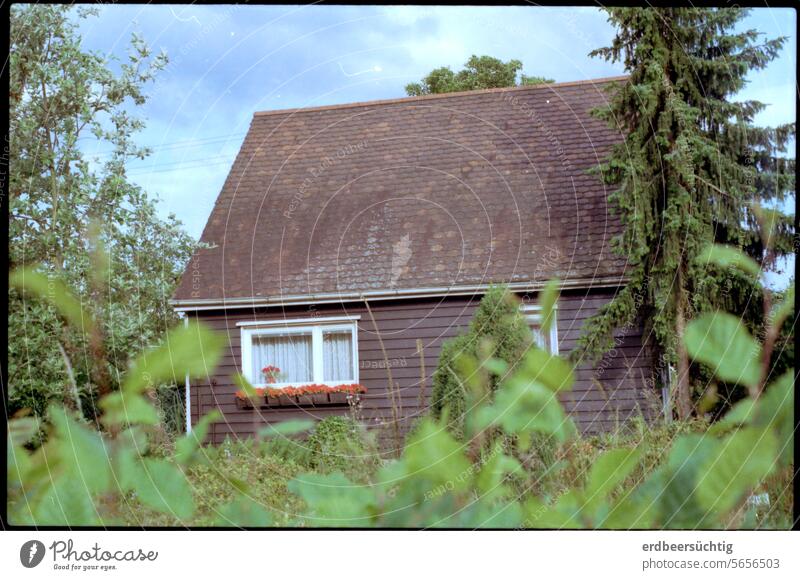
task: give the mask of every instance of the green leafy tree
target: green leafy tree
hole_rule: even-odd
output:
[[[126,163],[133,158],[144,158],[149,150],[137,146],[133,139],[144,123],[129,110],[146,102],[145,87],[168,62],[164,54],[153,55],[144,40],[134,33],[125,60],[84,50],[77,28],[79,20],[92,17],[97,10],[56,5],[16,5],[11,8],[10,89],[9,259],[13,267],[37,263],[50,279],[74,288],[84,309],[99,321],[91,335],[79,326],[66,326],[50,304],[22,299],[18,290],[9,292],[9,376],[11,412],[26,406],[41,415],[50,401],[59,400],[74,408],[82,407],[88,418],[97,414],[94,402],[98,390],[114,389],[130,355],[156,343],[176,318],[167,300],[195,244],[173,216],[161,220],[151,197],[126,177]],[[81,147],[88,141],[110,151],[104,159],[86,157]]]
[[[439,418],[446,412],[454,433],[461,433],[463,429],[463,419],[466,411],[467,387],[462,378],[464,369],[460,368],[457,361],[465,355],[484,358],[493,357],[516,364],[532,342],[530,329],[521,313],[519,300],[503,286],[496,286],[489,289],[482,298],[466,333],[445,342],[442,346],[436,371],[434,372],[431,401],[431,411],[434,417]],[[500,380],[499,376],[493,375],[488,379],[491,392],[495,390]]]
[[[405,86],[406,93],[410,96],[415,96],[482,89],[510,87],[517,86],[517,78],[523,66],[520,60],[513,59],[507,62],[488,56],[480,56],[472,55],[461,71],[454,72],[448,67],[441,67],[433,70],[418,83],[411,83]],[[540,77],[521,74],[519,85],[530,85],[554,82],[553,80]]]
[[[762,270],[772,267],[780,256],[792,251],[793,217],[776,210],[757,210],[755,204],[777,207],[794,194],[794,160],[785,157],[787,145],[794,134],[794,125],[771,128],[756,127],[752,119],[766,105],[756,101],[733,101],[751,71],[763,69],[776,57],[787,38],[763,39],[756,30],[737,30],[747,11],[739,8],[608,8],[609,20],[618,29],[611,46],[593,51],[592,55],[623,63],[630,76],[627,82],[615,87],[608,108],[595,112],[626,135],[598,170],[606,182],[618,187],[608,200],[620,217],[624,231],[614,242],[615,250],[628,259],[630,284],[588,322],[575,355],[596,358],[611,347],[614,331],[641,314],[652,336],[657,358],[665,365],[677,365],[675,395],[677,415],[687,418],[693,411],[690,365],[682,340],[688,321],[703,313],[722,308],[742,316],[758,333],[765,322],[760,297],[763,292],[756,276],[747,276],[735,268],[714,266],[700,254],[712,241],[743,250]],[[763,240],[772,239],[775,252],[768,254]],[[759,235],[759,221],[767,229],[766,239]]]

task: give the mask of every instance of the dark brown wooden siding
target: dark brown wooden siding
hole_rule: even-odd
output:
[[[363,401],[361,416],[367,425],[378,427],[387,433],[392,431],[392,408],[384,359],[377,333],[382,337],[391,366],[391,373],[400,393],[403,429],[424,412],[430,398],[431,382],[442,341],[461,333],[468,324],[480,297],[448,297],[439,299],[378,301],[370,303],[375,325],[363,303],[305,306],[252,310],[200,312],[197,317],[216,330],[228,334],[229,346],[213,376],[204,381],[194,381],[191,390],[192,424],[202,415],[217,407],[224,415],[224,420],[213,426],[211,437],[216,444],[227,436],[240,437],[250,436],[266,424],[301,417],[318,419],[348,411],[342,408],[320,409],[238,409],[232,375],[240,370],[241,359],[239,322],[246,321],[343,315],[360,315],[358,326],[359,380],[369,390]],[[563,402],[583,431],[594,432],[613,428],[633,415],[641,413],[647,418],[658,412],[660,398],[650,379],[650,357],[642,345],[641,327],[636,326],[619,337],[613,351],[593,367],[578,366],[574,388],[563,396]],[[584,321],[613,295],[609,292],[571,292],[562,293],[558,310],[559,351],[563,356],[574,347]],[[422,357],[425,369],[423,409],[419,407]],[[417,339],[422,339],[422,354],[417,349]]]

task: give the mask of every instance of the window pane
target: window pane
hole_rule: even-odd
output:
[[[297,383],[307,383],[312,381],[312,337],[310,333],[286,333],[257,336],[253,338],[252,358],[253,362],[252,375],[254,382],[259,383],[267,382],[261,370],[268,366],[274,366],[280,368],[280,375],[276,382]]]
[[[552,353],[552,346],[550,343],[550,334],[544,335],[541,330],[540,322],[538,317],[528,317],[527,320],[532,332],[535,344],[544,350]]]
[[[541,331],[540,326],[539,328],[538,324],[532,326],[533,333],[535,342],[539,347],[548,352],[552,352],[551,351],[549,336],[545,336]]]
[[[323,331],[323,369],[324,381],[329,382],[341,382],[354,380],[353,371],[353,356],[352,333],[348,331]]]

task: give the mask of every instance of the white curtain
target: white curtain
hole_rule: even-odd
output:
[[[349,332],[335,331],[325,331],[323,334],[323,366],[324,380],[327,382],[337,382],[350,381],[354,380],[353,373],[353,363],[352,334]]]
[[[312,349],[312,338],[311,333],[305,334],[293,334],[257,336],[253,338],[252,358],[253,362],[252,375],[256,382],[261,383],[266,381],[261,369],[271,365],[278,367],[281,371],[277,382],[300,383],[311,383],[313,378]]]

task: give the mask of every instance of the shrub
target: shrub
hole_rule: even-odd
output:
[[[531,333],[519,307],[519,300],[503,286],[494,286],[487,291],[480,303],[471,322],[467,333],[446,341],[442,346],[436,371],[433,376],[433,385],[431,399],[431,411],[434,418],[440,419],[446,408],[450,431],[458,437],[462,437],[466,397],[465,386],[459,378],[458,358],[464,356],[482,359],[491,357],[506,361],[509,365],[509,372],[513,369],[531,343]],[[490,391],[496,390],[502,377],[493,373],[489,378]]]
[[[340,470],[349,471],[351,475],[364,476],[370,471],[369,466],[374,464],[377,457],[374,443],[360,425],[355,421],[349,418],[340,416],[332,416],[324,419],[315,425],[314,430],[307,440],[307,448],[310,455],[311,467],[317,471],[326,472]]]
[[[188,467],[184,472],[196,507],[190,522],[192,526],[235,525],[251,525],[259,528],[263,525],[252,518],[243,521],[239,518],[225,515],[231,505],[242,502],[247,502],[251,511],[265,511],[269,513],[272,525],[283,526],[292,525],[297,515],[303,510],[302,502],[288,491],[287,485],[290,480],[308,467],[271,453],[271,441],[245,440],[226,440],[220,445],[203,447],[200,453],[203,460]],[[143,504],[134,497],[116,503],[122,525],[139,526],[179,526],[185,523],[169,512],[161,512]]]
[[[457,373],[456,361],[457,357],[468,352],[468,346],[471,338],[467,335],[461,335],[444,342],[441,349],[436,371],[434,372],[432,381],[431,412],[436,419],[440,419],[446,407],[447,410],[450,428],[455,433],[460,436],[462,432],[461,425],[461,419],[465,412],[464,404],[465,398],[464,388]]]

